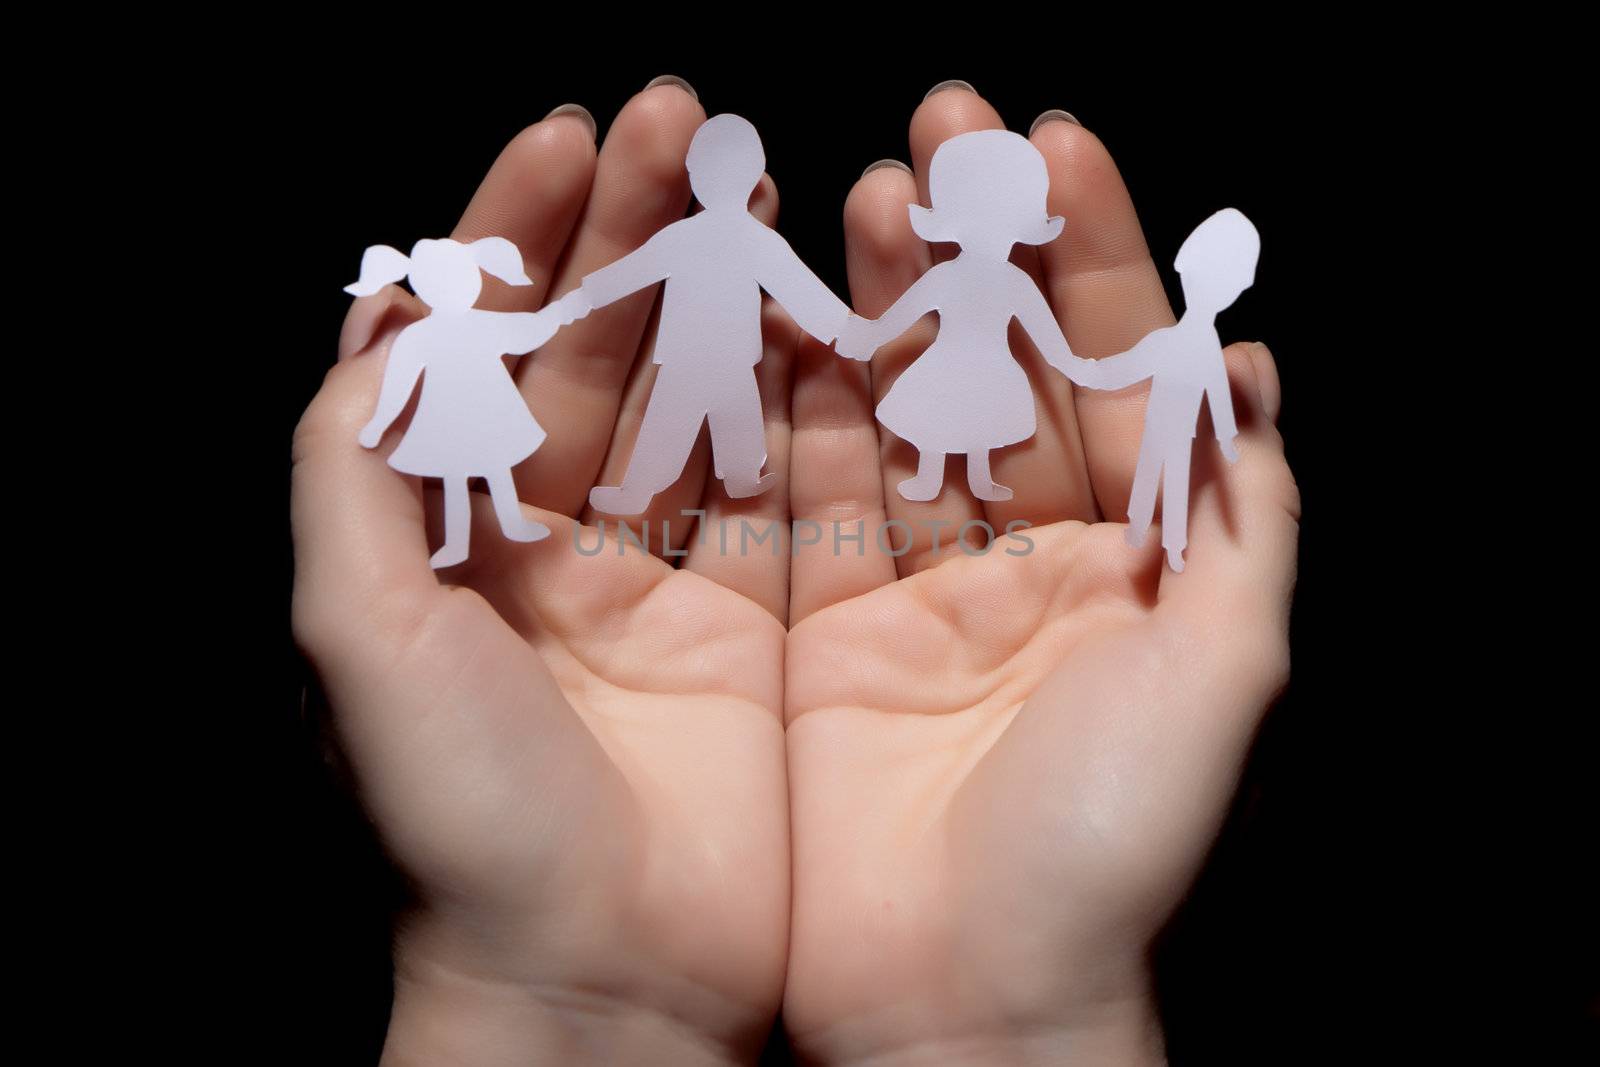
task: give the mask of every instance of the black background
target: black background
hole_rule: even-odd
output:
[[[1224,339],[1264,340],[1275,353],[1283,384],[1282,432],[1305,501],[1290,690],[1264,726],[1213,859],[1157,948],[1155,966],[1172,1063],[1404,1062],[1479,1037],[1485,973],[1476,959],[1485,931],[1455,917],[1460,888],[1433,875],[1436,854],[1464,828],[1457,795],[1424,784],[1474,722],[1439,700],[1437,652],[1411,640],[1438,612],[1432,581],[1402,537],[1421,461],[1407,429],[1412,317],[1441,311],[1425,285],[1435,180],[1424,174],[1430,103],[1389,73],[1391,58],[1375,51],[1333,71],[1254,57],[1132,74],[1139,56],[1028,66],[1005,62],[773,59],[767,62],[515,63],[497,52],[441,64],[320,63],[281,72],[296,91],[252,97],[259,151],[240,157],[273,296],[251,304],[282,392],[254,402],[269,424],[252,436],[279,503],[286,500],[289,433],[328,366],[363,248],[447,234],[498,150],[525,126],[566,101],[584,104],[604,129],[626,99],[660,73],[691,81],[708,113],[737,111],[761,130],[782,203],[778,228],[835,292],[846,293],[840,213],[847,191],[868,163],[907,156],[906,122],[928,88],[947,77],[968,79],[1019,133],[1044,109],[1065,108],[1104,140],[1121,169],[1177,307],[1171,256],[1196,222],[1225,205],[1243,209],[1264,236],[1257,284],[1218,321]],[[291,562],[285,508],[274,508],[259,553],[269,647],[280,650],[260,697],[259,739],[269,755],[262,835],[277,844],[247,863],[242,878],[270,884],[287,937],[240,940],[275,968],[255,1024],[282,1037],[300,1062],[374,1063],[384,1035],[389,994],[388,917],[404,896],[319,745],[316,692],[287,637]],[[1593,1009],[1593,979],[1548,992],[1548,969],[1520,984],[1575,1025]],[[1395,380],[1388,390],[1363,389],[1358,378],[1380,366]]]

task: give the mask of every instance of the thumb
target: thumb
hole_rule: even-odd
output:
[[[387,346],[336,363],[295,429],[292,448],[291,517],[295,559],[294,623],[297,640],[321,667],[379,632],[402,633],[442,590],[429,564],[420,485],[387,466],[387,454],[366,449],[368,424],[387,362]]]

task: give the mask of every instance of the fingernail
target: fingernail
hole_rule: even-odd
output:
[[[892,158],[885,158],[871,164],[862,171],[861,178],[865,178],[869,174],[877,170],[887,168],[899,169],[909,175],[913,174],[911,167],[905,163]]]
[[[597,124],[591,112],[580,104],[568,103],[559,106],[552,110],[545,116],[543,121],[565,116],[572,116],[578,118],[588,126],[592,139],[597,136]]]
[[[925,94],[924,101],[945,90],[956,89],[976,94],[975,88],[969,83],[963,80],[953,79],[938,83]]]
[[[684,79],[675,75],[661,75],[651,80],[645,87],[645,91],[663,85],[671,85],[680,89],[698,101],[698,95],[695,89]]]
[[[1030,126],[1029,134],[1030,138],[1038,128],[1048,122],[1060,121],[1078,126],[1082,125],[1076,117],[1067,111],[1059,109],[1052,109],[1044,112],[1037,117]]]

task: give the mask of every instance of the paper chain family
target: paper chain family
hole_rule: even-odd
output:
[[[880,423],[919,449],[918,472],[897,486],[905,500],[930,501],[940,494],[947,454],[966,454],[969,487],[978,500],[1007,500],[1013,494],[991,478],[989,452],[1034,436],[1032,387],[1008,346],[1008,326],[1014,317],[1049,363],[1081,388],[1120,389],[1150,379],[1150,396],[1129,507],[1128,541],[1141,546],[1163,489],[1162,543],[1173,571],[1183,571],[1191,449],[1202,399],[1207,400],[1218,443],[1231,461],[1237,432],[1215,317],[1253,283],[1260,236],[1240,211],[1223,209],[1197,226],[1176,255],[1186,306],[1178,324],[1152,332],[1124,353],[1092,361],[1075,356],[1048,304],[1027,274],[1008,260],[1014,244],[1045,245],[1060,235],[1064,219],[1045,215],[1048,177],[1044,159],[1026,138],[1000,129],[958,135],[937,148],[929,170],[930,207],[910,206],[912,228],[923,240],[959,244],[961,254],[928,270],[877,320],[856,316],[799,259],[784,239],[749,213],[748,202],[765,169],[764,149],[753,125],[726,113],[703,123],[685,159],[693,193],[704,210],[665,227],[638,249],[584,278],[581,286],[533,314],[475,309],[483,271],[514,285],[529,285],[517,247],[504,238],[418,241],[409,257],[386,245],[367,248],[352,295],[365,296],[406,277],[431,314],[403,329],[392,344],[375,414],[360,434],[360,444],[374,449],[424,379],[415,414],[388,462],[397,471],[444,481],[446,542],[430,560],[437,569],[466,560],[470,527],[469,478],[485,478],[504,536],[516,541],[539,541],[550,529],[523,516],[511,473],[546,437],[500,358],[532,351],[589,312],[664,280],[654,361],[659,368],[622,485],[594,487],[589,502],[602,514],[636,515],[680,476],[704,422],[709,422],[715,472],[732,498],[752,497],[768,489],[764,421],[754,370],[762,355],[760,316],[763,289],[807,332],[843,356],[864,361],[932,310],[940,317],[936,341],[899,377],[875,410]]]

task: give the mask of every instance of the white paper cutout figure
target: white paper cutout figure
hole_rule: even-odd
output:
[[[392,344],[375,412],[360,434],[360,445],[372,449],[406,406],[421,377],[422,391],[414,416],[387,463],[399,472],[444,480],[446,541],[429,561],[436,569],[466,560],[470,533],[469,477],[485,477],[503,534],[513,541],[530,542],[549,536],[548,526],[524,517],[510,470],[541,445],[545,435],[511,377],[501,356],[530,352],[547,342],[560,327],[588,313],[587,300],[577,291],[535,313],[497,312],[473,308],[481,289],[480,268],[512,285],[529,285],[517,247],[502,237],[488,237],[466,244],[447,239],[418,241],[409,257],[388,246],[372,246],[363,255],[360,279],[344,291],[362,297],[408,277],[418,297],[431,308],[430,314],[403,329]]]
[[[1043,157],[1025,137],[998,129],[961,134],[941,144],[932,158],[929,180],[931,208],[910,205],[912,227],[925,241],[959,243],[961,254],[928,270],[877,321],[851,316],[836,345],[840,354],[863,361],[931,311],[939,312],[938,338],[894,383],[875,411],[880,423],[919,449],[918,473],[897,486],[904,499],[932,501],[942,489],[946,453],[965,453],[969,487],[978,499],[1008,501],[1013,491],[992,481],[989,451],[1030,438],[1036,431],[1034,396],[1026,373],[1010,351],[1007,333],[1015,317],[1051,365],[1081,385],[1095,364],[1074,356],[1048,304],[1029,275],[1007,259],[1016,243],[1044,245],[1060,234],[1064,219],[1045,215],[1049,177]]]
[[[784,239],[753,216],[747,205],[765,169],[765,152],[755,128],[745,119],[726,113],[707,120],[694,135],[686,159],[692,190],[705,210],[664,227],[640,248],[584,278],[581,291],[598,308],[665,279],[653,362],[659,369],[621,487],[594,487],[589,500],[597,511],[620,515],[639,515],[653,497],[680,477],[703,423],[709,421],[715,473],[731,498],[753,497],[767,489],[775,476],[761,473],[766,461],[765,425],[753,366],[762,359],[761,290],[765,289],[807,333],[831,343],[849,314],[847,307],[803,264]]]
[[[1089,384],[1102,389],[1120,389],[1148,378],[1152,381],[1129,506],[1128,543],[1140,547],[1153,519],[1158,489],[1162,498],[1162,543],[1173,571],[1183,572],[1191,455],[1202,398],[1207,401],[1219,446],[1230,463],[1239,457],[1233,442],[1237,432],[1225,363],[1214,319],[1252,285],[1261,246],[1258,231],[1242,213],[1229,207],[1211,216],[1195,229],[1181,247],[1174,264],[1179,273],[1185,300],[1184,316],[1176,325],[1152,332],[1125,353],[1096,360]]]

